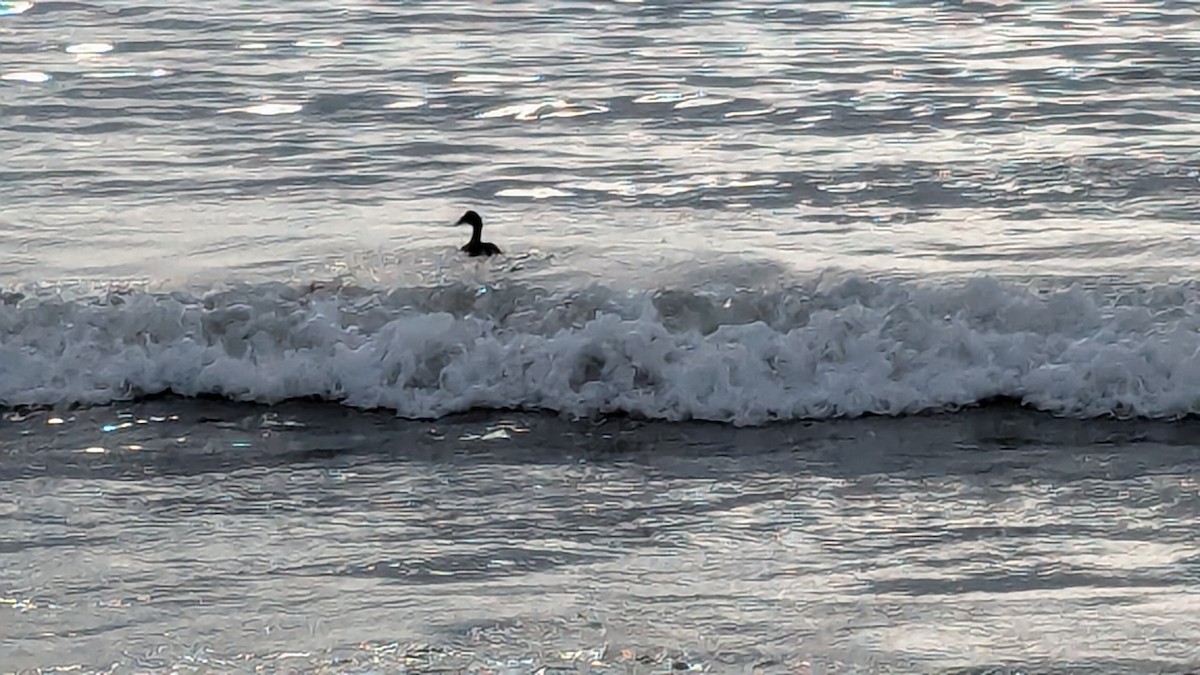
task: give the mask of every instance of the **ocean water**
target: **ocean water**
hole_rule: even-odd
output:
[[[1200,666],[1196,413],[1200,411],[1200,244],[1192,231],[1200,208],[1200,3],[1179,1],[1007,2],[413,2],[161,3],[0,0],[0,670],[74,668],[88,672],[533,672],[540,668],[610,672],[1187,672]],[[506,255],[472,260],[456,251],[469,234],[453,223],[470,207]]]

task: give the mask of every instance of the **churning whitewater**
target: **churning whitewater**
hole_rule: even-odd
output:
[[[624,413],[664,420],[696,419],[750,425],[782,420],[904,414],[951,409],[1005,397],[1058,415],[1172,417],[1200,411],[1200,297],[1191,285],[1157,286],[1116,292],[1073,287],[1044,292],[987,278],[943,284],[822,277],[778,291],[711,293],[676,291],[622,292],[598,286],[562,294],[524,285],[476,286],[465,284],[381,291],[345,286],[325,289],[274,284],[236,287],[204,295],[128,292],[87,300],[10,296],[0,308],[0,401],[5,405],[100,404],[165,393],[271,403],[291,398],[314,397],[362,408],[389,408],[408,418],[432,418],[473,408],[546,409],[572,416]]]

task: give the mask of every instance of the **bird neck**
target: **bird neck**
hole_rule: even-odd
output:
[[[472,225],[473,231],[470,243],[477,244],[481,242],[482,224]]]

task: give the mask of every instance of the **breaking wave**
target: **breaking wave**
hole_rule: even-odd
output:
[[[476,285],[456,283],[433,287],[380,290],[350,286],[242,285],[200,295],[130,291],[83,299],[8,294],[0,305],[0,405],[105,404],[165,393],[267,403],[313,397],[361,408],[387,408],[411,418],[432,418],[473,408],[544,409],[579,417],[621,413],[666,420],[698,419],[749,425],[774,421],[944,411],[1004,398],[1060,415],[1174,417],[1200,412],[1200,297],[1190,285],[1159,285],[1117,291],[1074,287],[1045,290],[983,278],[953,284],[820,277],[777,290],[625,292],[599,286],[559,293],[530,285]]]

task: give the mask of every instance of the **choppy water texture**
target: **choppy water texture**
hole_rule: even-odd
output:
[[[202,3],[5,2],[0,92],[4,279],[44,282],[82,277],[168,280],[308,274],[348,267],[357,273],[400,255],[409,274],[464,237],[446,227],[466,205],[480,207],[506,249],[553,251],[561,270],[646,276],[703,248],[770,259],[800,272],[837,264],[854,270],[1108,275],[1192,273],[1198,251],[1190,229],[1197,208],[1197,5],[1193,2],[506,2],[288,2],[266,11],[260,3],[218,1]]]
[[[616,672],[1188,672],[1199,660],[1195,414],[1200,413],[1198,259],[1200,2],[1086,2],[247,2],[163,3],[0,0],[0,602],[0,669],[71,667],[93,671],[532,672],[541,667]],[[468,234],[449,225],[469,206],[482,212],[503,259],[473,262],[455,253]]]

